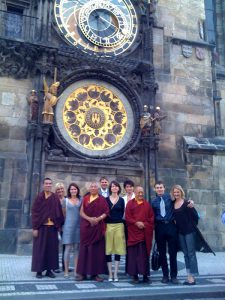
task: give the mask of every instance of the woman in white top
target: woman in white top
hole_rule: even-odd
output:
[[[125,196],[123,198],[125,202],[125,208],[128,202],[129,201],[135,198],[134,189],[134,182],[131,180],[126,180],[123,185],[124,188],[126,192]]]

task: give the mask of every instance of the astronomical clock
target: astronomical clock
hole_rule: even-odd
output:
[[[56,22],[59,29],[64,38],[72,45],[80,49],[86,53],[91,54],[108,56],[121,54],[131,47],[136,37],[138,29],[138,21],[135,9],[130,0],[55,0],[55,10],[54,8]]]
[[[68,87],[60,96],[56,110],[56,118],[57,126],[65,142],[70,145],[79,152],[89,157],[107,157],[121,150],[126,144],[132,136],[134,129],[134,115],[130,103],[124,94],[114,86],[106,82],[86,79],[76,82]]]
[[[110,79],[112,72],[111,65],[112,67],[114,59],[122,64],[124,59],[127,59],[127,55],[136,49],[138,44],[137,40],[140,30],[140,21],[138,17],[137,9],[131,0],[54,0],[54,14],[56,27],[60,35],[67,43],[69,47],[81,53],[92,61],[95,60],[94,68],[97,74],[101,74],[103,70],[102,62],[106,60],[110,62],[108,66],[104,63],[104,72],[107,73],[107,78],[97,76],[90,78],[88,75],[88,70],[94,67],[92,62],[92,67],[86,65],[87,74],[86,78],[72,82],[62,90],[56,107],[55,119],[57,131],[61,141],[67,146],[72,147],[73,151],[82,157],[99,158],[107,158],[112,157],[118,153],[123,153],[123,149],[132,148],[131,140],[134,143],[134,135],[138,136],[139,129],[136,124],[141,104],[138,94],[133,91],[133,102],[137,102],[136,106],[131,103],[128,93],[124,92],[124,88],[113,83]],[[121,81],[121,74],[117,71],[116,77],[116,82]],[[128,83],[126,88],[132,90]],[[122,79],[126,82],[126,78]]]

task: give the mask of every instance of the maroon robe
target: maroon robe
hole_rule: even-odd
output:
[[[103,274],[107,272],[107,268],[105,258],[105,225],[104,220],[100,221],[97,225],[93,226],[88,221],[81,217],[80,234],[80,245],[78,261],[77,269],[77,273],[83,275],[88,275],[95,276],[93,275]],[[90,194],[87,194],[83,199],[83,210],[86,215],[90,217],[98,217],[104,214],[108,215],[109,211],[108,205],[104,197],[100,195],[94,201],[90,202]]]
[[[126,208],[125,214],[125,218],[127,226],[128,234],[127,246],[128,256],[128,263],[127,270],[128,274],[133,276],[138,274],[149,275],[149,259],[152,243],[154,223],[154,214],[152,208],[149,203],[145,200],[139,204],[135,199],[128,201]],[[144,223],[145,227],[144,229],[140,229],[134,224],[139,221]]]
[[[42,272],[45,270],[53,270],[58,269],[58,230],[63,224],[64,219],[61,204],[59,199],[57,195],[53,193],[46,199],[43,191],[35,199],[32,208],[32,226],[33,230],[38,230],[38,237],[34,237],[33,240],[32,268],[30,269],[34,272]],[[47,223],[49,218],[55,225],[43,225]]]

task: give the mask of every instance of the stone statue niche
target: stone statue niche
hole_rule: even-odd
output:
[[[160,113],[160,107],[156,107],[156,110],[153,117],[154,127],[154,135],[159,135],[161,132],[161,120],[165,119],[167,116],[165,115],[161,116]]]
[[[37,94],[36,90],[32,90],[30,94],[27,98],[28,103],[30,106],[29,120],[36,123],[38,119],[38,106],[39,106]]]
[[[153,124],[154,119],[149,111],[149,109],[147,105],[144,105],[143,109],[143,113],[142,113],[140,121],[140,125],[141,131],[143,136],[148,136],[150,135],[150,131]]]

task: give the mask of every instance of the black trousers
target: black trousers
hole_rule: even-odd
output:
[[[170,265],[170,277],[172,278],[176,278],[177,276],[177,254],[178,238],[178,234],[176,226],[173,222],[167,224],[163,223],[157,222],[155,228],[155,237],[159,253],[160,261],[163,274],[164,277],[169,277],[169,272],[167,258],[167,249],[168,249]]]

